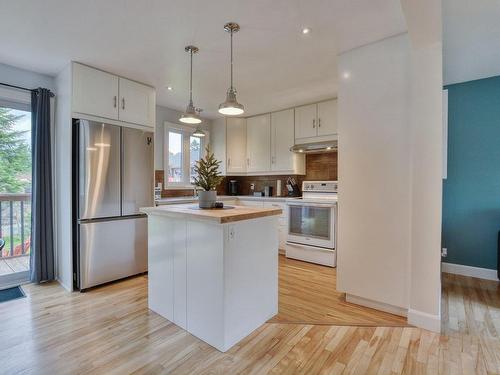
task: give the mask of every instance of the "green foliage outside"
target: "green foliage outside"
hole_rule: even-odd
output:
[[[27,136],[30,131],[20,131],[16,129],[16,124],[25,116],[16,114],[11,109],[0,107],[0,194],[31,192],[31,145]],[[11,226],[10,201],[7,199],[2,202],[0,214],[2,219],[2,227],[1,233],[6,245],[1,255],[6,256],[10,256],[14,255],[11,251],[11,240],[10,236]],[[12,217],[13,243],[15,248],[21,246],[21,229],[22,225],[21,216],[21,206],[19,201],[13,201],[13,208]],[[29,240],[31,232],[31,206],[29,201],[24,203],[23,214],[24,212],[24,237],[25,241]],[[24,251],[29,254],[29,248]]]
[[[25,131],[19,131],[14,129],[16,122],[24,116],[16,116],[9,109],[0,107],[0,193],[24,193],[29,186],[31,178],[22,178],[31,175],[31,147],[25,138]]]

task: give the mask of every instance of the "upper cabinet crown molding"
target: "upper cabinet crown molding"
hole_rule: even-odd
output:
[[[147,85],[143,84],[121,77],[78,63],[72,63],[72,112],[81,114],[150,127],[155,127],[155,89]]]

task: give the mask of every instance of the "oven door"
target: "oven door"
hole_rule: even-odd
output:
[[[335,249],[335,205],[331,204],[307,203],[289,203],[288,228],[288,235],[287,239],[289,242],[331,249]]]

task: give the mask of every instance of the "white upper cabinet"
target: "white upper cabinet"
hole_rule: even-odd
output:
[[[73,64],[73,99],[72,106],[73,112],[77,112],[112,119],[118,120],[118,99],[119,78],[111,74],[80,64]]]
[[[242,173],[246,172],[247,159],[246,154],[246,149],[247,141],[246,143],[247,131],[247,122],[245,118],[227,118],[226,121],[226,165],[226,174],[237,173]]]
[[[151,127],[155,127],[155,89],[149,86],[142,84],[123,78],[77,63],[73,63],[72,96],[72,112],[84,114],[107,119],[121,121]]]
[[[119,120],[147,126],[154,127],[155,109],[155,91],[152,87],[145,85],[123,78],[119,78],[119,92],[120,96],[119,105]]]
[[[316,125],[317,117],[317,104],[313,104],[309,105],[301,106],[295,108],[295,139],[315,137],[317,134],[317,123]]]
[[[300,174],[305,172],[305,155],[297,154],[290,151],[290,149],[294,144],[294,110],[292,109],[271,113],[271,171],[280,171]]]
[[[298,107],[295,108],[295,144],[307,143],[330,140],[337,135],[337,100],[335,99],[314,104]]]
[[[317,113],[318,118],[317,119],[317,136],[323,136],[337,134],[337,100],[328,100],[330,101],[321,102],[317,104],[318,108]]]
[[[271,118],[270,114],[266,114],[247,118],[247,172],[266,172],[270,171],[271,151]]]

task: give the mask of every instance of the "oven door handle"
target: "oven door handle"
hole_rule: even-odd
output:
[[[303,202],[299,203],[287,203],[288,206],[294,206],[313,207],[328,208],[332,208],[336,206],[336,203],[328,204],[330,203],[312,203]]]

